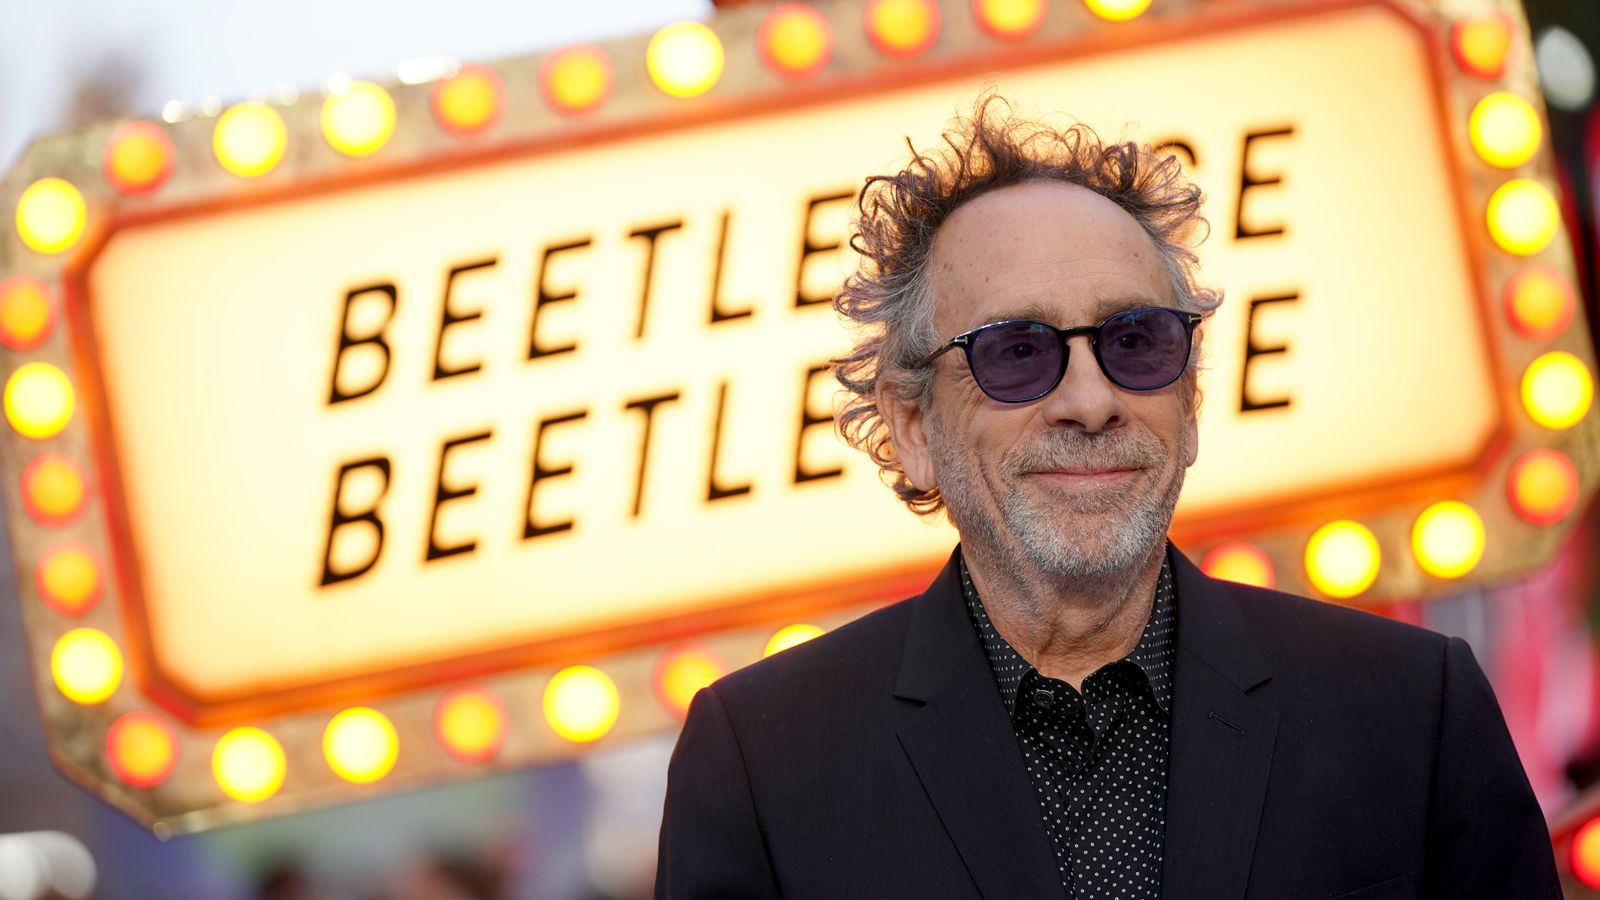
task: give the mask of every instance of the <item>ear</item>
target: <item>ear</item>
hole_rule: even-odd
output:
[[[891,444],[896,457],[910,483],[922,492],[937,488],[937,479],[927,444],[924,413],[918,403],[898,396],[893,383],[883,379],[879,384],[876,395],[876,401],[882,417],[889,430]]]

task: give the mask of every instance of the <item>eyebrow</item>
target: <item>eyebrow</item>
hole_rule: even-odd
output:
[[[1155,298],[1143,296],[1134,296],[1100,300],[1094,305],[1090,322],[1080,324],[1095,324],[1116,313],[1131,309],[1147,307],[1163,307],[1167,305]],[[973,327],[979,327],[997,322],[1023,319],[1041,321],[1049,323],[1055,321],[1055,311],[1039,303],[1031,303],[1008,309],[986,318]]]

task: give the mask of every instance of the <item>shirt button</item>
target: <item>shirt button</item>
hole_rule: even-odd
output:
[[[1042,688],[1035,690],[1032,695],[1032,700],[1035,705],[1044,709],[1049,709],[1053,706],[1055,699],[1053,692],[1048,689]]]

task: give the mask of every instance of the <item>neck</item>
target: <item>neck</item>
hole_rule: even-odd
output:
[[[1153,548],[1146,558],[1121,571],[1090,577],[1062,577],[1003,560],[982,546],[962,544],[963,558],[990,620],[1003,638],[1043,675],[1063,680],[1080,690],[1083,679],[1101,667],[1127,655],[1137,645],[1149,616],[1165,553],[1164,542]]]

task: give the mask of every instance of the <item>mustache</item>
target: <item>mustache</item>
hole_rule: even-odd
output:
[[[1083,469],[1094,470],[1158,468],[1166,464],[1168,453],[1167,448],[1151,435],[1122,432],[1106,432],[1088,433],[1061,430],[1051,432],[1037,442],[1017,449],[1008,455],[1004,468],[1008,474],[1017,475],[1065,469]]]

